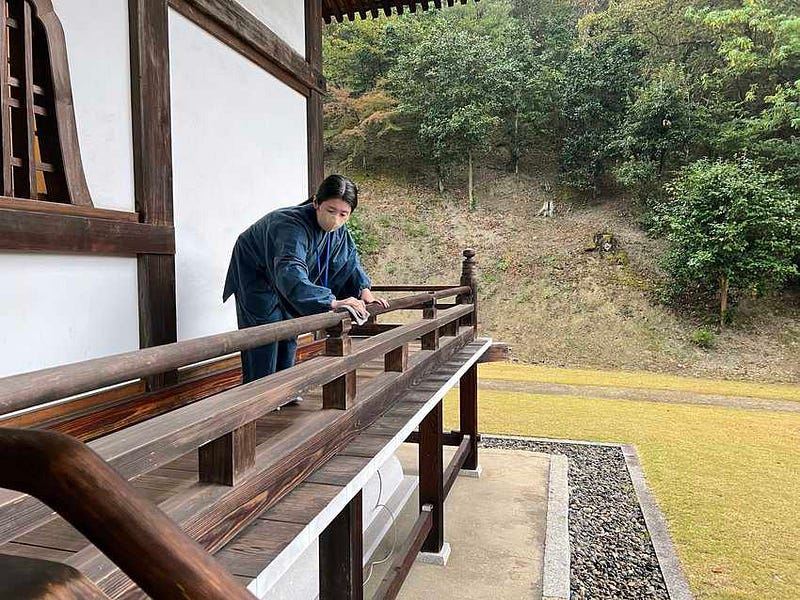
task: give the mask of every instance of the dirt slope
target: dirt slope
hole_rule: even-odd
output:
[[[470,213],[461,193],[436,194],[432,189],[385,177],[357,177],[361,189],[359,212],[366,231],[378,240],[378,250],[363,258],[366,267],[375,282],[446,283],[457,282],[461,249],[475,247],[479,261],[482,330],[489,336],[512,343],[516,361],[551,365],[660,371],[715,377],[791,382],[800,381],[800,297],[751,301],[741,308],[736,325],[718,337],[716,347],[706,351],[692,344],[691,334],[701,322],[695,317],[677,314],[655,301],[653,293],[660,274],[655,260],[662,249],[659,241],[646,237],[620,201],[578,207],[557,199],[554,219],[535,217],[546,195],[537,179],[496,174],[478,187],[479,209]],[[624,256],[612,261],[586,250],[598,231],[609,231],[619,239]]]

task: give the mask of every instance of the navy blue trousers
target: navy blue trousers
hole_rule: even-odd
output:
[[[243,379],[243,383],[247,383],[285,369],[289,368],[294,365],[297,345],[296,337],[242,351],[241,356]],[[250,327],[267,323],[283,321],[288,318],[279,306],[268,316],[261,318],[256,318],[240,305],[238,298],[236,298],[237,319],[239,329]]]

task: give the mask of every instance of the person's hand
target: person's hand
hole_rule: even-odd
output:
[[[379,303],[382,307],[387,308],[389,307],[389,303],[387,299],[382,297],[378,297],[374,296],[370,289],[364,288],[361,293],[361,298],[366,304],[375,303]]]
[[[350,297],[343,300],[336,300],[332,301],[331,306],[332,309],[343,308],[346,306],[352,307],[360,317],[364,318],[369,316],[369,313],[367,312],[365,302],[354,297]]]

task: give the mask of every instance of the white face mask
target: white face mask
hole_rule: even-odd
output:
[[[346,220],[338,218],[338,217],[323,210],[319,210],[317,213],[317,217],[318,223],[323,230],[327,232],[333,232],[343,226]]]
[[[342,207],[347,206],[342,200],[336,200],[341,206],[336,206],[335,202],[332,206],[328,206],[329,202],[326,202],[321,205],[315,204],[317,219],[319,225],[325,232],[332,232],[343,226],[347,221],[349,217],[349,208],[345,215]],[[337,208],[338,210],[331,210],[331,208]]]

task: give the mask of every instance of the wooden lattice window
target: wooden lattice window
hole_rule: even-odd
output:
[[[64,34],[50,0],[0,0],[3,9],[0,13],[0,66],[0,79],[2,110],[0,129],[2,140],[2,196],[92,206],[82,167],[75,125]]]

